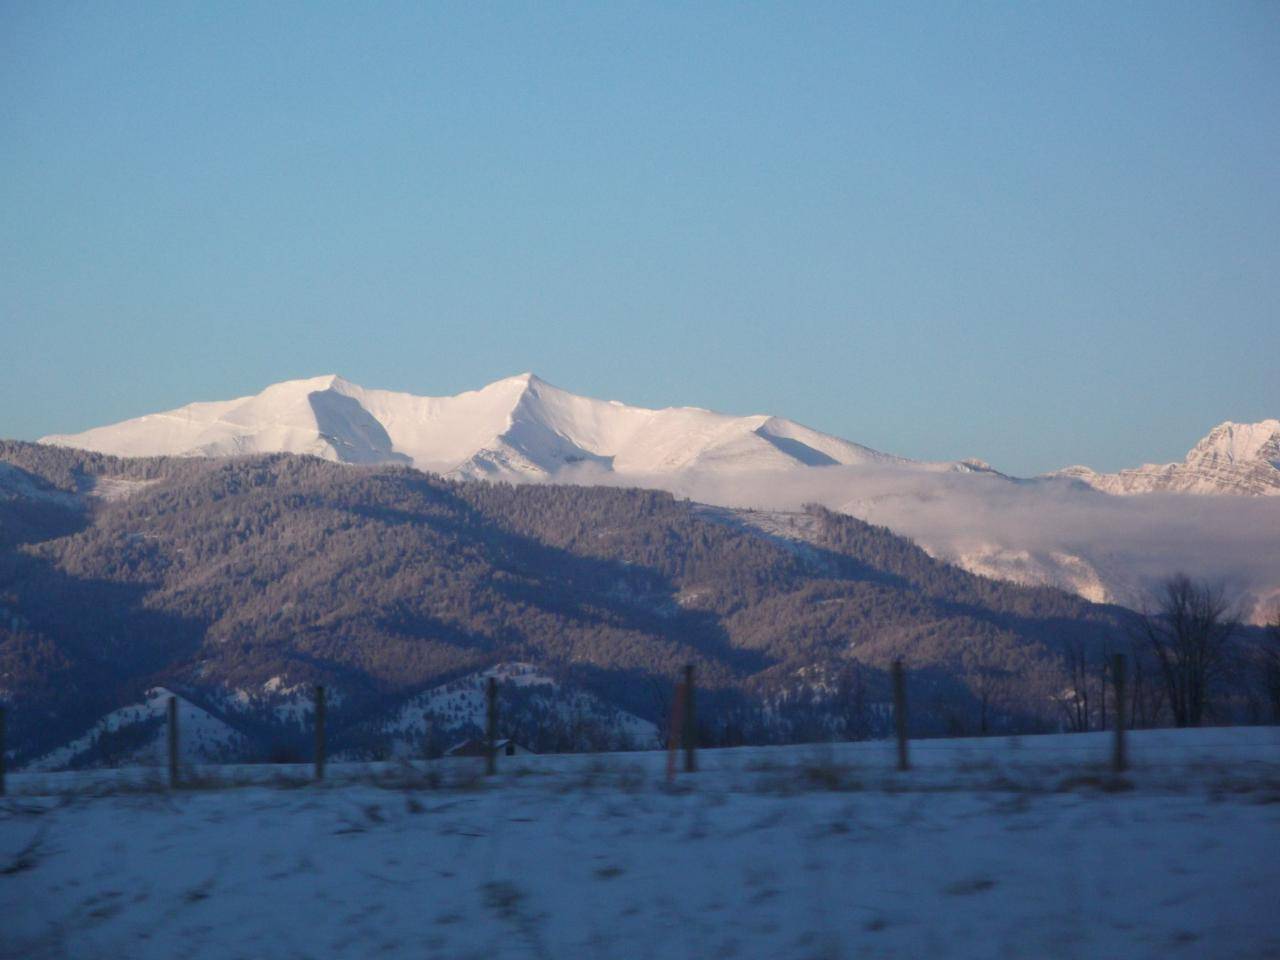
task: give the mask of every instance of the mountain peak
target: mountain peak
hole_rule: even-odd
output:
[[[519,398],[532,391],[537,391],[542,388],[556,389],[533,373],[528,371],[493,381],[478,389],[467,393],[486,394],[497,394]],[[457,396],[467,396],[466,392]]]
[[[540,382],[538,377],[533,372],[528,371],[504,378],[487,385],[491,387],[501,384],[531,385],[536,382]]]
[[[1215,494],[1280,495],[1280,419],[1267,419],[1253,423],[1222,422],[1192,447],[1182,463],[1148,464],[1110,474],[1098,473],[1084,466],[1069,467],[1052,475],[1075,479],[1108,493],[1119,494],[1170,492]]]
[[[1190,463],[1213,459],[1220,459],[1235,463],[1246,463],[1256,461],[1268,461],[1280,465],[1280,419],[1265,419],[1254,423],[1241,423],[1226,421],[1213,428],[1187,455],[1186,462]]]
[[[359,389],[357,385],[337,374],[327,374],[319,379],[327,383],[326,389],[335,390],[341,392],[354,388]]]
[[[273,452],[302,453],[350,463],[409,463],[423,470],[462,477],[597,482],[605,475],[622,475],[641,485],[653,485],[655,477],[696,473],[728,478],[752,471],[792,471],[867,464],[999,474],[982,461],[927,465],[893,457],[774,415],[735,416],[693,407],[644,408],[572,394],[526,371],[453,396],[432,397],[360,387],[335,373],[273,384],[254,396],[187,406],[75,434],[45,437],[44,442],[124,456],[223,456]],[[1077,466],[1058,473],[1110,493],[1175,492],[1280,495],[1280,419],[1249,423],[1221,422],[1180,463],[1144,466],[1108,475]]]
[[[354,463],[409,462],[425,470],[455,475],[519,480],[546,479],[571,468],[635,475],[666,474],[693,469],[730,470],[786,470],[888,459],[872,450],[780,418],[763,415],[739,417],[691,407],[650,409],[574,395],[527,371],[454,396],[426,397],[361,387],[333,374],[272,384],[257,395],[224,402],[201,403],[71,435],[46,436],[44,442],[125,456],[175,455],[222,456],[267,452],[294,452]]]
[[[272,391],[301,391],[305,390],[317,391],[357,386],[335,373],[330,373],[317,376],[280,381],[265,388],[259,395]]]

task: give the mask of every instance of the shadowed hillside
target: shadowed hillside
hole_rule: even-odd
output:
[[[115,458],[27,444],[0,444],[10,492],[0,506],[0,686],[13,707],[13,744],[23,754],[44,750],[160,682],[227,716],[239,702],[246,731],[268,741],[274,692],[323,683],[337,691],[334,725],[354,731],[420,691],[504,661],[529,662],[661,727],[669,680],[686,661],[697,665],[707,739],[760,741],[876,733],[885,667],[899,655],[914,669],[916,727],[925,732],[1056,727],[1064,679],[1060,651],[1071,645],[1099,649],[1115,631],[1118,612],[1048,588],[1025,588],[977,577],[940,562],[885,529],[814,508],[815,536],[804,545],[785,542],[665,493],[639,490],[445,481],[405,467],[353,467],[292,455],[213,460]]]

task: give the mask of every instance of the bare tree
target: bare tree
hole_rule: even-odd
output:
[[[1166,689],[1157,665],[1155,656],[1141,630],[1136,630],[1130,640],[1128,653],[1127,702],[1128,717],[1118,717],[1131,729],[1139,729],[1158,725],[1165,712]],[[1112,686],[1112,710],[1119,711],[1122,705],[1115,702],[1115,690]]]
[[[1108,717],[1107,708],[1108,686],[1114,682],[1111,673],[1113,656],[1109,642],[1104,645],[1097,663],[1098,683],[1097,705],[1098,709],[1098,730],[1108,730]],[[1123,723],[1125,719],[1122,712],[1115,712],[1117,722]]]
[[[1141,615],[1135,624],[1138,635],[1154,656],[1176,727],[1198,726],[1204,718],[1217,686],[1230,668],[1233,643],[1239,628],[1239,618],[1222,588],[1194,580],[1185,574],[1177,574],[1162,582],[1156,590],[1154,609]]]
[[[1077,640],[1068,644],[1064,655],[1069,676],[1069,686],[1059,701],[1066,715],[1068,729],[1074,732],[1086,732],[1091,728],[1090,715],[1089,680],[1090,667],[1085,646],[1082,641]]]
[[[963,680],[975,699],[978,712],[978,732],[982,737],[989,734],[994,723],[1003,721],[1007,716],[1012,687],[1011,680],[1012,672],[993,652],[988,645],[978,644],[973,651],[965,651],[961,658]]]

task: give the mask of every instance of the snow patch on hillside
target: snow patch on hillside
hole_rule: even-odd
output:
[[[0,462],[0,502],[9,501],[27,500],[55,504],[66,508],[77,509],[83,506],[81,499],[75,494],[49,487],[26,472],[8,463]]]
[[[25,768],[30,771],[61,770],[86,764],[105,763],[113,766],[130,765],[161,765],[167,762],[167,733],[166,724],[168,701],[173,694],[164,687],[156,687],[147,691],[143,700],[114,710],[104,716],[86,733],[28,764]],[[221,720],[182,697],[177,696],[178,727],[180,732],[180,760],[184,763],[208,763],[234,756],[244,745],[240,734]],[[120,740],[120,752],[108,750],[107,756],[98,756],[113,734]]]
[[[426,738],[434,738],[436,748],[447,748],[457,741],[484,731],[486,720],[486,686],[490,676],[499,682],[500,694],[499,734],[509,736],[522,717],[510,715],[513,709],[539,711],[547,723],[558,723],[571,730],[574,725],[589,725],[614,748],[649,748],[658,743],[658,730],[654,724],[611,705],[588,691],[564,686],[531,664],[523,663],[504,663],[422,692],[406,701],[378,726],[381,732],[392,737],[396,755],[422,755]],[[501,693],[502,687],[524,691],[528,698],[517,708]]]
[[[125,500],[153,485],[157,480],[145,480],[116,477],[101,476],[93,478],[87,492],[89,496],[104,502],[115,502]]]

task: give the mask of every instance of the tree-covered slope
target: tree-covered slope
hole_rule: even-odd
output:
[[[799,734],[778,712],[779,703],[840,712],[839,693],[853,682],[879,696],[881,672],[893,657],[905,656],[929,691],[916,722],[953,729],[992,724],[1034,726],[1052,722],[1062,675],[1057,650],[1066,642],[1100,643],[1114,625],[1114,612],[1057,591],[989,581],[934,560],[910,542],[851,518],[816,510],[807,518],[816,532],[801,548],[659,491],[448,481],[404,467],[353,467],[290,454],[219,460],[118,459],[21,443],[3,443],[0,457],[10,481],[0,507],[0,691],[12,706],[15,747],[30,752],[82,731],[98,716],[162,682],[214,708],[271,703],[273,692],[324,682],[338,693],[335,722],[356,727],[421,690],[501,661],[533,662],[639,716],[660,722],[666,683],[686,661],[697,665],[709,732],[730,727],[756,740]]]

